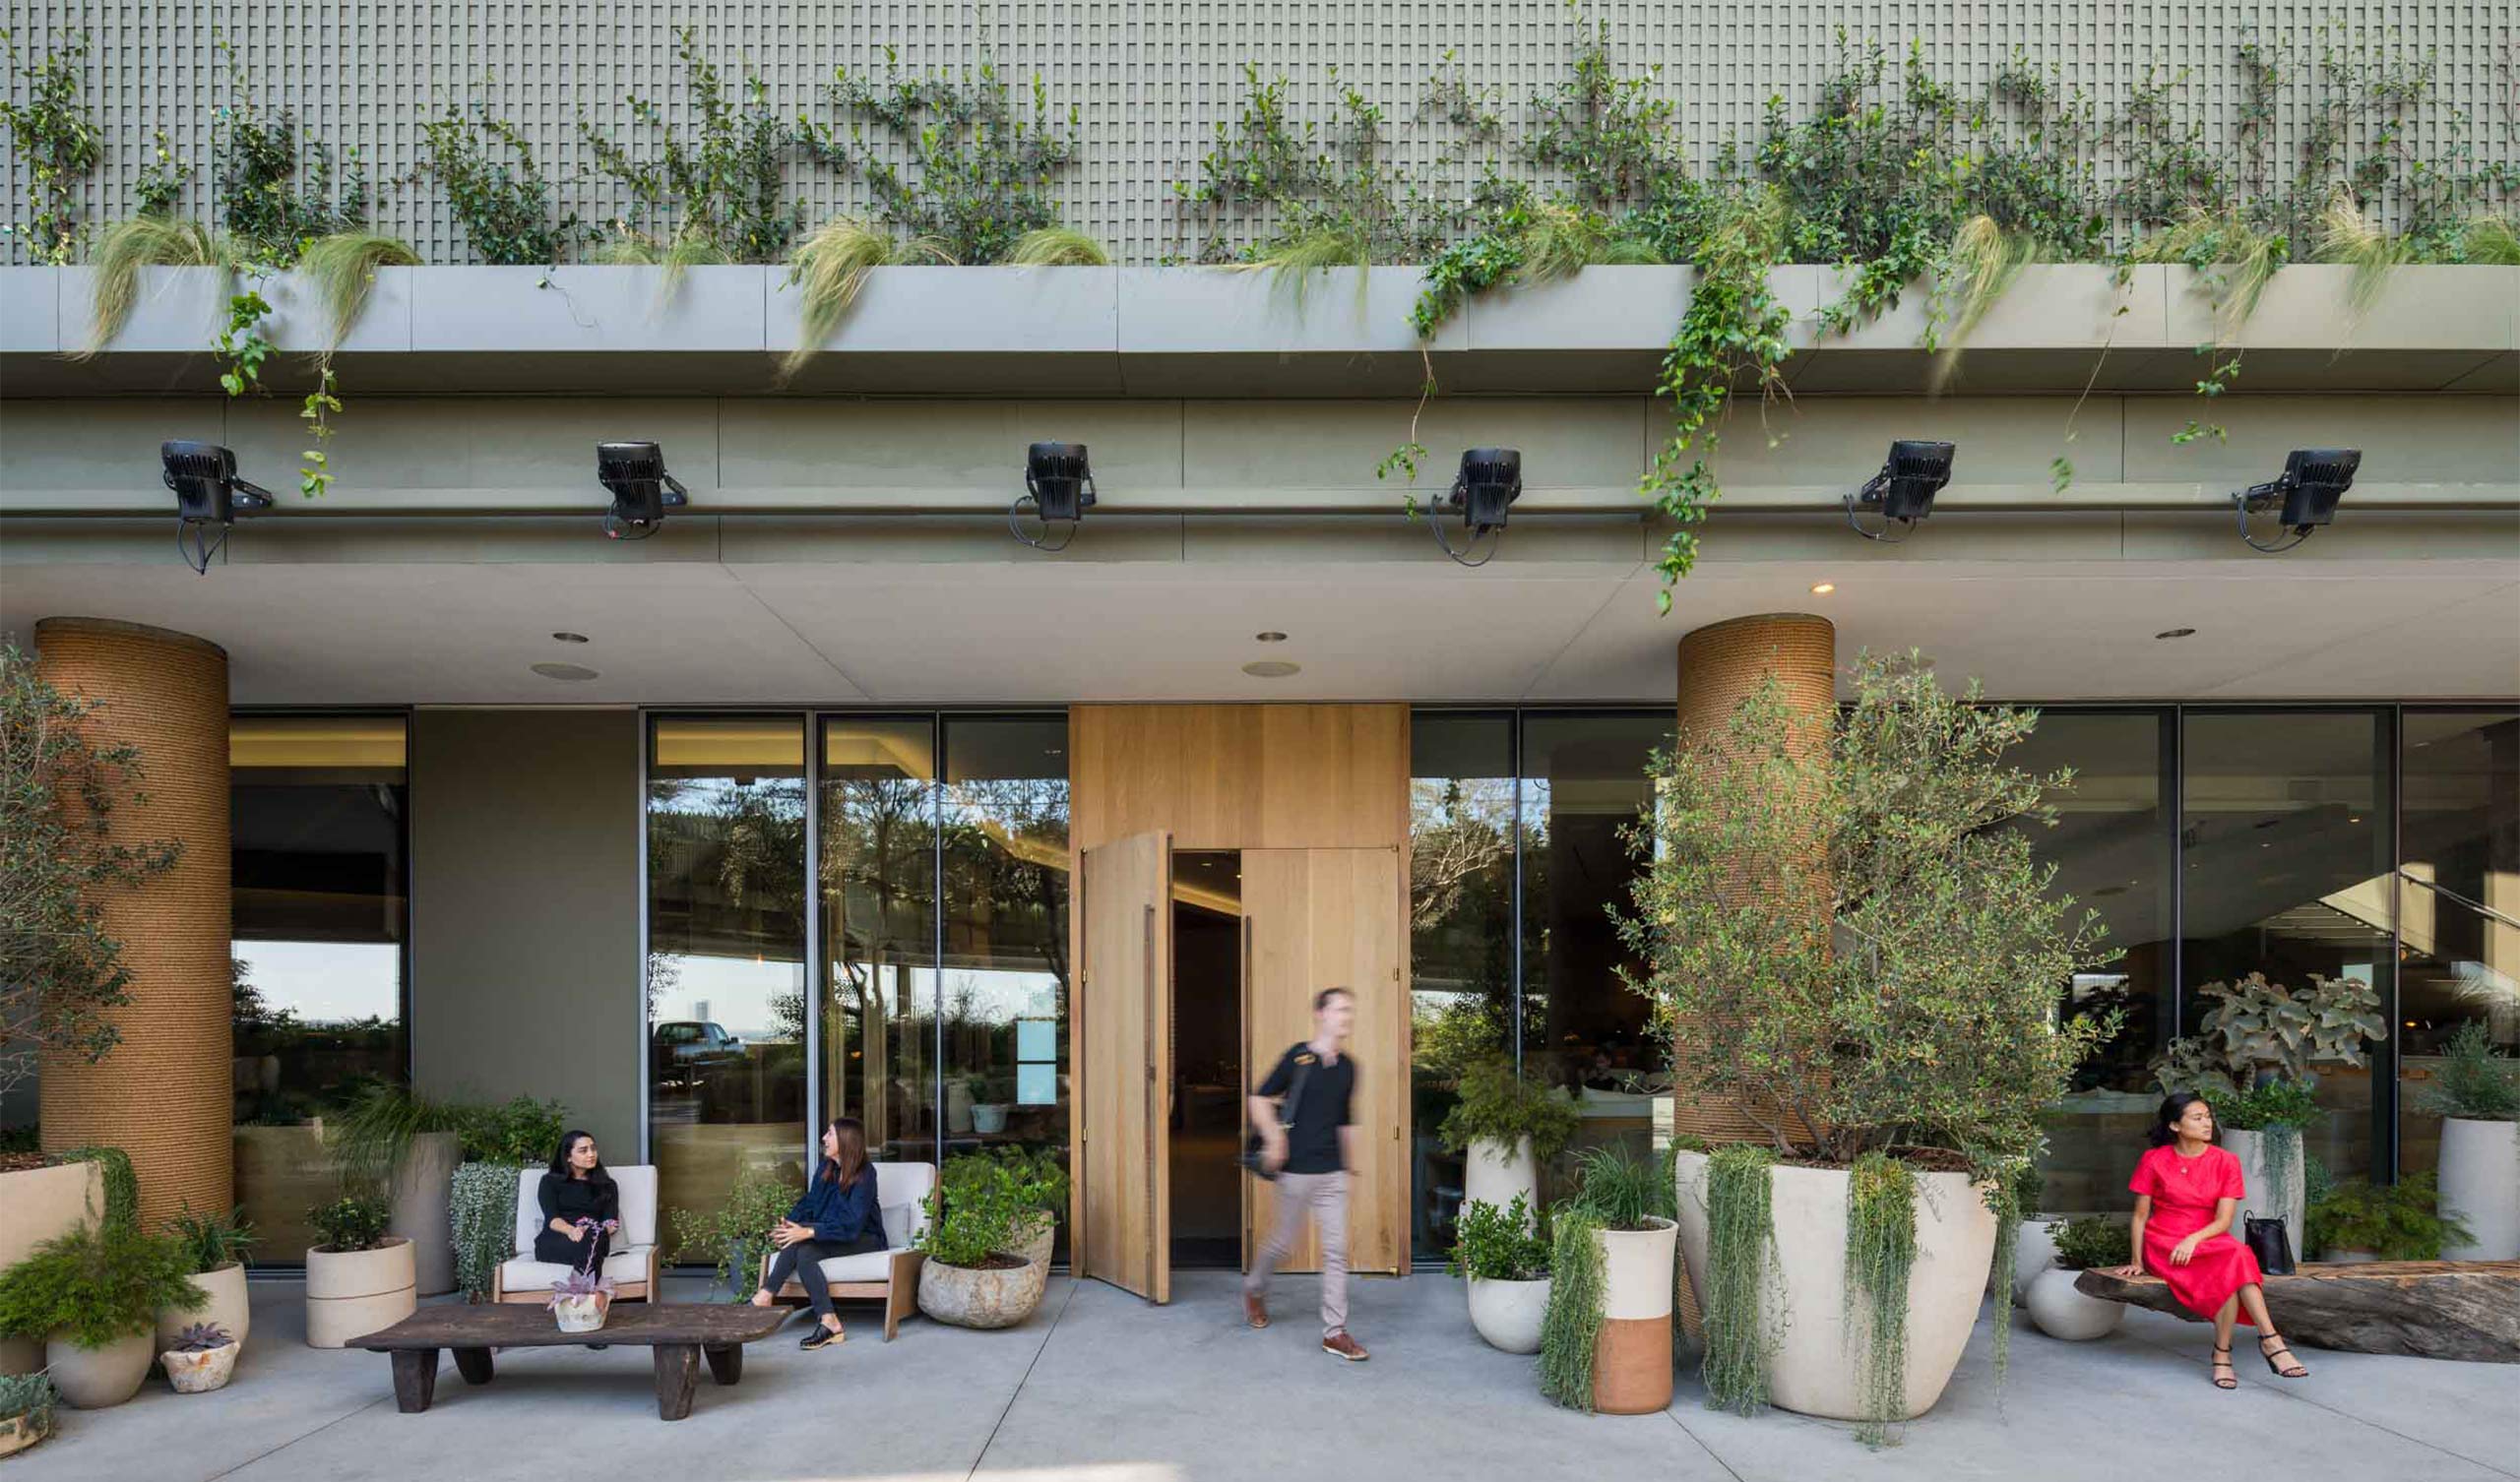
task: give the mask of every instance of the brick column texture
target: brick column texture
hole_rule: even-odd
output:
[[[228,1208],[234,1202],[232,1159],[231,910],[227,656],[218,646],[187,635],[101,619],[50,618],[35,627],[36,669],[55,689],[95,704],[85,724],[99,745],[129,744],[139,752],[139,775],[114,810],[114,836],[124,841],[177,839],[182,851],[173,867],[134,887],[112,887],[100,900],[106,932],[120,942],[131,1003],[113,1013],[122,1040],[95,1065],[77,1055],[46,1055],[40,1070],[41,1141],[48,1152],[95,1142],[127,1151],[137,1172],[143,1226],[150,1229],[187,1204],[196,1211]]]

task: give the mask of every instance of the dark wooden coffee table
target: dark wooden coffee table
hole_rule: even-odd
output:
[[[715,1382],[729,1387],[741,1379],[744,1345],[770,1336],[792,1313],[785,1307],[756,1308],[746,1304],[614,1303],[603,1327],[588,1333],[562,1332],[546,1308],[522,1305],[444,1305],[427,1307],[388,1328],[354,1339],[349,1346],[391,1354],[397,1405],[404,1414],[424,1412],[432,1402],[440,1349],[449,1349],[466,1382],[481,1386],[492,1380],[494,1347],[646,1346],[652,1349],[659,1415],[667,1422],[686,1418],[692,1409],[700,1359],[704,1354]]]

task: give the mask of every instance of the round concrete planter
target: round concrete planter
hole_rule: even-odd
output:
[[[239,1346],[245,1341],[250,1326],[250,1308],[244,1266],[232,1263],[214,1270],[195,1274],[191,1279],[208,1294],[208,1300],[200,1307],[189,1310],[165,1309],[157,1314],[155,1338],[158,1351],[162,1353],[171,1346],[181,1328],[196,1325],[216,1325],[224,1328]]]
[[[1865,1420],[1859,1352],[1847,1339],[1851,1315],[1846,1269],[1848,1172],[1838,1169],[1776,1167],[1771,1176],[1773,1230],[1783,1310],[1766,1315],[1778,1340],[1766,1371],[1772,1404],[1797,1413],[1842,1420]],[[1995,1219],[1966,1173],[1919,1173],[1918,1250],[1909,1284],[1907,1389],[1904,1411],[1889,1420],[1914,1419],[1936,1404],[1959,1362],[1983,1300],[1996,1233]],[[1705,1156],[1684,1150],[1676,1159],[1682,1248],[1693,1287],[1703,1291],[1709,1254]]]
[[[976,1268],[953,1266],[931,1259],[922,1266],[917,1294],[919,1309],[933,1319],[954,1326],[985,1329],[1009,1328],[1022,1323],[1036,1311],[1045,1291],[1046,1264],[1011,1258],[1019,1263],[1000,1268]]]
[[[2048,1220],[2045,1217],[2022,1220],[2017,1236],[2017,1248],[2013,1282],[2015,1303],[2026,1303],[2033,1283],[2052,1264],[2055,1254],[2054,1240],[2048,1229]]]
[[[2125,1304],[2087,1296],[2074,1285],[2080,1271],[2050,1265],[2035,1276],[2025,1303],[2033,1324],[2048,1336],[2069,1341],[2089,1341],[2115,1331],[2124,1318]]]
[[[2472,1238],[2467,1243],[2443,1245],[2442,1259],[2454,1261],[2496,1261],[2520,1259],[2520,1123],[2451,1118],[2443,1119],[2438,1165],[2439,1211],[2446,1217],[2454,1215],[2466,1223]]]
[[[420,1134],[413,1139],[396,1174],[391,1193],[391,1231],[411,1241],[416,1294],[426,1296],[452,1291],[457,1287],[451,1232],[450,1207],[452,1174],[460,1159],[460,1139],[454,1132]]]
[[[1647,1229],[1632,1231],[1600,1230],[1595,1234],[1604,1268],[1604,1319],[1595,1348],[1594,1396],[1597,1411],[1612,1415],[1660,1412],[1669,1405],[1672,1389],[1672,1317],[1675,1227],[1672,1221],[1650,1216]]]
[[[1539,1212],[1535,1162],[1529,1137],[1517,1139],[1510,1147],[1494,1140],[1482,1139],[1472,1140],[1465,1156],[1464,1204],[1484,1203],[1501,1210],[1507,1208],[1519,1194],[1536,1216]]]
[[[158,1359],[174,1390],[179,1393],[197,1393],[222,1389],[229,1383],[240,1351],[240,1344],[230,1342],[216,1348],[194,1352],[169,1351],[159,1354]]]
[[[2244,1130],[2224,1130],[2220,1142],[2240,1162],[2245,1192],[2234,1221],[2234,1232],[2242,1230],[2241,1217],[2249,1213],[2265,1219],[2279,1212],[2268,1196],[2273,1184],[2270,1176],[2269,1142],[2263,1133]],[[2288,1198],[2281,1213],[2286,1223],[2289,1245],[2298,1262],[2305,1251],[2305,1176],[2300,1144],[2296,1138],[2283,1182]]]
[[[84,1348],[57,1331],[43,1345],[49,1374],[64,1402],[79,1409],[98,1409],[120,1404],[136,1395],[153,1365],[156,1352],[153,1332],[144,1330],[114,1340],[99,1348]]]
[[[403,1237],[389,1237],[386,1244],[375,1250],[341,1252],[318,1246],[306,1253],[307,1342],[318,1348],[342,1348],[354,1338],[392,1326],[416,1310],[412,1244]]]
[[[1468,1281],[1469,1312],[1475,1328],[1484,1341],[1502,1351],[1519,1354],[1536,1353],[1541,1345],[1542,1327],[1552,1282],[1546,1277],[1534,1280],[1494,1280],[1472,1277]]]

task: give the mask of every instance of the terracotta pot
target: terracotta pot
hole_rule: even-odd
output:
[[[1540,1351],[1543,1324],[1552,1283],[1547,1276],[1530,1281],[1473,1278],[1467,1281],[1470,1317],[1478,1333],[1491,1346],[1510,1353],[1526,1354]]]
[[[1672,1390],[1672,1338],[1675,1226],[1672,1221],[1649,1216],[1647,1229],[1634,1231],[1597,1230],[1595,1239],[1603,1260],[1604,1315],[1595,1349],[1594,1393],[1596,1410],[1609,1414],[1657,1413],[1669,1405]]]
[[[388,1328],[416,1311],[412,1243],[401,1237],[390,1237],[382,1247],[365,1251],[340,1252],[318,1246],[306,1253],[307,1343],[318,1348],[342,1348],[357,1337]]]
[[[175,1391],[181,1393],[204,1392],[220,1389],[229,1383],[241,1346],[232,1342],[215,1348],[197,1351],[166,1351],[158,1356]]]
[[[165,1309],[157,1314],[156,1336],[157,1351],[164,1352],[174,1343],[177,1333],[185,1327],[208,1324],[222,1327],[241,1347],[250,1329],[250,1305],[244,1266],[233,1263],[211,1271],[199,1273],[190,1278],[209,1295],[203,1306],[191,1310]]]
[[[60,1332],[51,1333],[44,1346],[47,1368],[63,1402],[80,1409],[98,1409],[122,1403],[135,1396],[150,1371],[155,1354],[154,1332],[145,1329],[93,1349],[82,1347]]]
[[[920,1310],[941,1323],[973,1328],[1002,1328],[1018,1325],[1030,1317],[1041,1301],[1046,1285],[1046,1264],[1009,1257],[1017,1263],[1000,1268],[957,1267],[932,1259],[922,1265],[917,1293]]]
[[[2034,1325],[2048,1336],[2069,1341],[2087,1341],[2108,1335],[2121,1326],[2126,1304],[2088,1296],[2074,1285],[2080,1271],[2051,1265],[2036,1275],[2025,1305]]]

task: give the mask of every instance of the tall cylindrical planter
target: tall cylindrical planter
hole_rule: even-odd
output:
[[[95,1348],[84,1348],[59,1331],[49,1337],[43,1347],[48,1372],[64,1402],[79,1409],[97,1409],[125,1403],[137,1393],[155,1363],[156,1347],[152,1331],[144,1329]]]
[[[1799,1413],[1841,1420],[1867,1420],[1860,1352],[1847,1340],[1852,1313],[1846,1255],[1850,1173],[1844,1170],[1779,1166],[1770,1173],[1777,1311],[1764,1315],[1775,1341],[1766,1374],[1772,1404]],[[1917,1255],[1909,1279],[1905,1408],[1890,1421],[1911,1419],[1936,1404],[1960,1361],[1983,1301],[1996,1235],[1996,1219],[1966,1173],[1918,1173]],[[1706,1291],[1709,1255],[1706,1155],[1683,1151],[1675,1159],[1681,1246],[1693,1290]]]
[[[457,1284],[449,1215],[452,1175],[461,1155],[460,1139],[455,1132],[422,1133],[413,1139],[399,1169],[391,1191],[391,1231],[411,1241],[417,1294],[426,1297],[454,1290]]]
[[[1490,1139],[1473,1139],[1466,1152],[1464,1203],[1483,1203],[1503,1210],[1520,1194],[1536,1216],[1539,1210],[1536,1168],[1529,1137],[1517,1139],[1511,1146]]]
[[[2437,1181],[2439,1213],[2463,1220],[2472,1238],[2467,1243],[2443,1246],[2442,1259],[2456,1261],[2499,1261],[2520,1259],[2520,1123],[2449,1117],[2442,1123]]]
[[[2243,1214],[2266,1219],[2280,1212],[2286,1223],[2290,1246],[2297,1261],[2306,1260],[2305,1229],[2305,1179],[2300,1139],[2296,1135],[2278,1141],[2259,1131],[2225,1129],[2221,1135],[2222,1144],[2239,1161],[2246,1191],[2234,1217],[2234,1234],[2239,1234]],[[2274,1169],[2271,1149],[2280,1145],[2289,1149],[2283,1169]],[[2273,1196],[2280,1190],[2284,1197],[2279,1203]]]
[[[411,1242],[391,1236],[386,1244],[374,1250],[342,1252],[316,1247],[306,1253],[307,1342],[318,1348],[342,1348],[355,1338],[390,1327],[416,1311]]]
[[[194,1275],[191,1279],[209,1295],[203,1306],[188,1311],[169,1309],[159,1311],[156,1325],[156,1349],[160,1353],[172,1346],[181,1328],[197,1325],[215,1325],[223,1328],[241,1348],[250,1328],[250,1310],[245,1269],[241,1264],[233,1264]]]
[[[1604,1320],[1594,1347],[1594,1408],[1605,1414],[1658,1413],[1669,1405],[1672,1390],[1672,1327],[1675,1226],[1669,1220],[1649,1217],[1647,1229],[1635,1231],[1602,1230],[1596,1232],[1604,1272]]]

